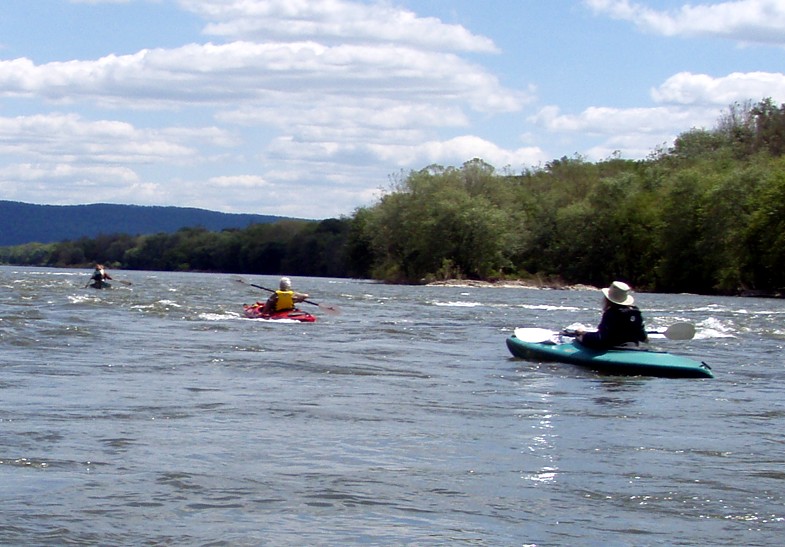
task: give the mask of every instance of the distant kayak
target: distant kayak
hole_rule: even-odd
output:
[[[266,314],[262,313],[263,304],[243,305],[245,317],[254,319],[275,320],[289,320],[303,322],[316,322],[316,316],[304,311],[297,309]]]
[[[552,338],[544,335],[550,332],[543,329],[532,329],[520,328],[515,330],[515,334],[507,338],[506,343],[509,350],[514,356],[524,359],[536,361],[553,361],[583,366],[604,374],[619,375],[636,375],[679,378],[713,378],[714,374],[707,364],[685,357],[662,351],[657,351],[645,348],[617,348],[605,350],[588,349],[575,339],[564,340],[554,332]]]
[[[101,289],[107,289],[111,288],[111,284],[108,283],[104,281],[99,283],[94,282],[89,284],[86,288]]]

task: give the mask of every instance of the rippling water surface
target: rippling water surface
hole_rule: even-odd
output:
[[[781,544],[785,533],[785,414],[782,349],[785,342],[785,301],[765,299],[715,298],[686,295],[637,295],[649,328],[662,328],[678,320],[695,322],[699,335],[690,342],[662,341],[658,345],[711,364],[717,378],[707,380],[605,377],[569,365],[541,364],[512,358],[504,343],[517,326],[560,328],[574,323],[597,324],[600,292],[494,288],[386,286],[357,280],[295,278],[295,288],[309,292],[316,303],[339,306],[340,316],[306,304],[319,318],[313,325],[243,319],[240,305],[267,296],[230,275],[116,271],[112,290],[84,289],[91,271],[0,267],[0,544],[335,545],[355,544],[548,545],[764,545]],[[276,278],[246,278],[248,282],[273,287]]]

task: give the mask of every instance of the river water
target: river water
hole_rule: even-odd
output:
[[[359,280],[294,278],[294,284],[322,306],[303,304],[319,318],[313,325],[243,319],[241,305],[267,296],[231,275],[116,271],[112,290],[84,289],[92,271],[0,267],[0,544],[5,545],[446,545],[781,545],[785,534],[785,391],[782,354],[785,337],[785,300],[637,294],[648,328],[663,328],[676,321],[693,321],[698,331],[694,341],[659,341],[659,346],[709,363],[715,379],[672,379],[601,376],[574,366],[521,361],[510,356],[504,342],[516,326],[562,327],[577,323],[594,326],[599,318],[600,292],[499,288],[387,286]],[[276,278],[246,277],[245,282],[274,287]],[[328,315],[325,305],[338,306],[340,315]]]

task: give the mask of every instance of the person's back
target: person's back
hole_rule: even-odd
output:
[[[105,284],[104,279],[109,276],[106,276],[102,266],[97,264],[91,278],[92,283],[90,286],[94,288],[103,288]]]
[[[304,301],[308,296],[307,294],[299,293],[292,290],[291,280],[286,277],[282,277],[279,283],[279,288],[269,297],[264,306],[263,313],[270,314],[274,312],[287,311],[295,309],[295,304]]]
[[[589,347],[598,348],[607,348],[632,343],[638,344],[647,340],[642,315],[639,309],[635,306],[621,306],[611,303],[606,310],[596,332],[585,333],[580,342]]]
[[[605,298],[602,318],[596,332],[577,332],[577,339],[585,346],[597,349],[605,349],[630,343],[637,344],[648,340],[642,315],[638,307],[634,306],[634,298],[630,295],[631,289],[626,283],[614,281],[609,288],[602,289]]]
[[[295,308],[294,303],[294,291],[290,290],[282,290],[280,289],[275,292],[275,311],[287,311],[291,310]]]

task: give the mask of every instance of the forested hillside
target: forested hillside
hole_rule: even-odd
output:
[[[194,208],[98,204],[69,206],[39,205],[0,200],[0,245],[15,245],[33,242],[44,243],[77,239],[81,237],[94,237],[100,234],[125,234],[134,235],[164,232],[171,233],[185,227],[202,227],[213,231],[231,228],[244,228],[254,223],[269,223],[282,219],[277,216],[245,214],[228,214]]]
[[[552,283],[605,285],[614,279],[626,280],[639,290],[712,294],[750,293],[774,295],[785,294],[785,108],[765,99],[757,104],[732,105],[713,129],[691,129],[680,135],[671,148],[655,150],[646,160],[634,161],[614,157],[591,163],[579,156],[565,157],[520,173],[500,172],[479,158],[457,167],[431,166],[402,176],[376,204],[356,210],[351,217],[314,222],[279,222],[234,230],[183,229],[173,234],[87,238],[56,244],[0,248],[0,262],[17,264],[80,265],[99,260],[121,268],[211,271],[372,278],[389,282],[412,283],[451,278],[491,279],[525,278]]]
[[[611,158],[593,164],[579,157],[565,157],[519,175],[496,173],[493,167],[480,160],[469,161],[460,168],[433,166],[410,174],[375,205],[356,212],[349,256],[367,257],[372,277],[403,282],[444,277],[492,278],[501,276],[555,278],[567,283],[585,283],[601,286],[620,278],[641,289],[670,292],[729,293],[752,291],[781,294],[785,289],[785,106],[764,100],[757,104],[733,105],[712,130],[692,129],[680,135],[669,149],[655,150],[647,160],[635,161]]]

